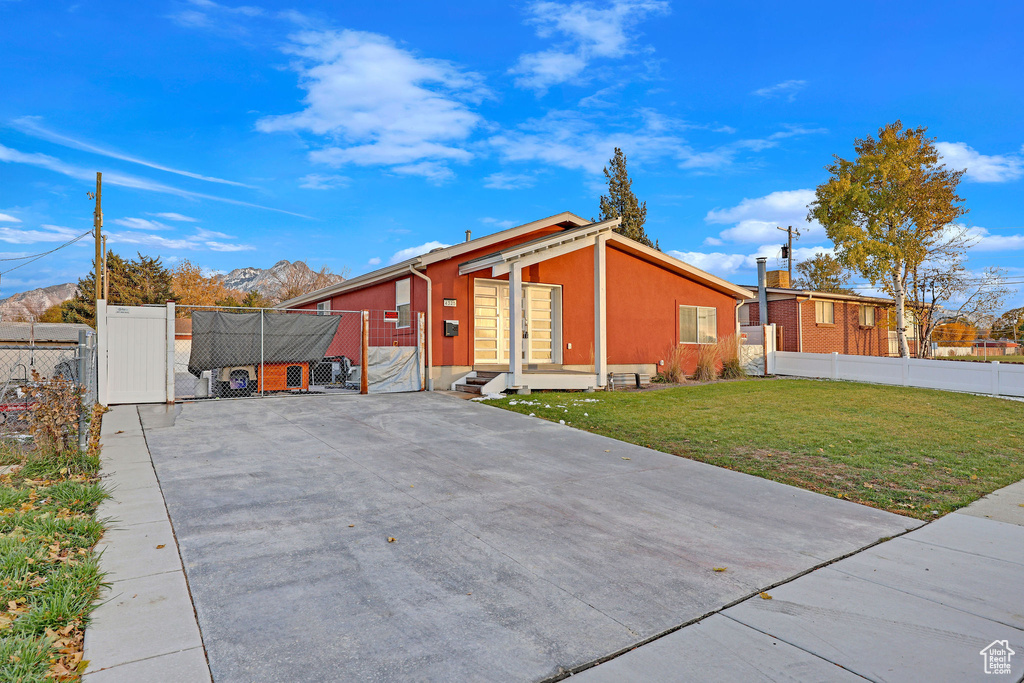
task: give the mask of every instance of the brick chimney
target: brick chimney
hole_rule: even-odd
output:
[[[788,270],[774,270],[766,272],[766,282],[768,287],[775,288],[790,288],[791,285]]]

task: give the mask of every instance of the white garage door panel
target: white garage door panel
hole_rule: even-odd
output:
[[[113,404],[163,402],[166,398],[167,356],[167,309],[160,307],[139,307],[109,306],[107,310],[107,331],[108,401]]]

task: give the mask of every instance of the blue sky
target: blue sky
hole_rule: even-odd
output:
[[[424,249],[565,211],[596,217],[604,165],[617,144],[626,151],[636,194],[648,203],[648,234],[665,250],[735,282],[751,282],[756,254],[780,266],[778,224],[800,226],[798,259],[829,246],[821,227],[805,223],[805,207],[833,154],[851,156],[853,140],[895,119],[929,128],[948,164],[967,171],[961,190],[978,243],[971,252],[971,269],[994,265],[1024,277],[1024,40],[1024,5],[1017,3],[888,2],[775,4],[615,0],[611,2],[325,3],[239,5],[199,0],[160,2],[61,2],[0,0],[0,259],[45,251],[91,229],[90,191],[95,171],[104,171],[104,220],[113,250],[162,256],[171,265],[184,257],[212,271],[298,259],[357,274]],[[91,243],[88,239],[2,276],[0,295],[76,279],[90,269]],[[1024,304],[1020,291],[1007,304]]]

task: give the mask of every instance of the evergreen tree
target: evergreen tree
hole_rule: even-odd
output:
[[[139,253],[137,259],[128,261],[108,250],[107,265],[110,280],[109,301],[116,304],[129,305],[162,304],[173,298],[172,289],[172,275],[162,264],[159,258],[144,256]],[[95,270],[78,281],[78,294],[61,305],[61,315],[63,322],[95,325]]]
[[[626,158],[621,149],[616,146],[613,157],[609,162],[609,166],[604,168],[604,173],[608,183],[608,196],[602,195],[600,199],[601,221],[622,216],[622,222],[616,232],[648,246],[658,248],[647,236],[644,227],[647,211],[646,202],[639,203],[631,188],[632,181],[628,175]]]

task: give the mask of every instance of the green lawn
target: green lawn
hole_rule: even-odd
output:
[[[930,390],[829,381],[760,379],[640,392],[544,393],[486,401],[492,405],[554,421],[563,420],[571,426],[655,449],[923,519],[950,512],[994,490],[1024,478],[1024,402]]]
[[[82,660],[84,630],[104,580],[94,548],[104,531],[103,524],[96,519],[96,510],[106,494],[98,480],[99,463],[98,450],[43,454],[19,444],[1,443],[0,460],[24,463],[17,471],[0,475],[0,680],[27,683],[79,680],[85,664]],[[98,421],[93,428],[98,434]]]

